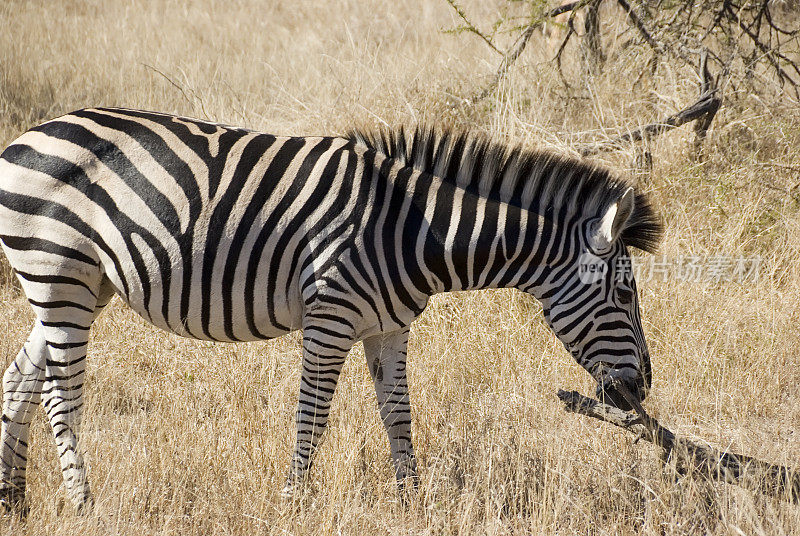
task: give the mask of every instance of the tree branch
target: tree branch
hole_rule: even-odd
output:
[[[619,5],[624,9],[630,20],[648,44],[658,53],[664,52],[665,48],[664,45],[655,40],[647,29],[642,21],[626,0],[617,0]]]
[[[788,499],[793,502],[800,502],[800,474],[788,467],[768,463],[751,457],[718,450],[710,446],[679,437],[663,426],[654,418],[646,414],[639,404],[638,415],[623,411],[577,393],[559,390],[557,395],[565,405],[565,410],[610,423],[627,430],[663,449],[666,457],[672,456],[678,464],[694,468],[698,472],[712,480],[748,487],[770,495]]]
[[[471,104],[477,102],[487,97],[497,86],[506,75],[509,69],[521,54],[522,54],[535,30],[540,27],[547,20],[562,14],[580,9],[593,0],[578,0],[573,2],[559,6],[547,12],[543,17],[532,22],[527,26],[514,43],[506,52],[502,61],[492,79],[486,87],[471,99]]]
[[[563,73],[562,64],[562,54],[572,35],[576,34],[573,22],[574,16],[574,11],[570,17],[567,24],[568,26],[568,31],[561,43],[554,58],[556,62],[557,70],[564,86],[567,88],[571,88],[571,87]]]
[[[451,7],[459,16],[464,22],[464,26],[459,27],[452,30],[449,30],[445,33],[457,33],[463,30],[474,34],[481,38],[490,48],[502,56],[503,52],[497,48],[491,39],[482,32],[469,20],[461,7],[457,4],[455,0],[446,0]]]
[[[782,60],[791,67],[800,76],[800,66],[795,62],[780,52],[779,47],[771,47],[759,40],[758,33],[749,29],[730,7],[728,7],[728,14],[731,21],[736,22],[739,27],[750,39],[772,66],[782,84],[787,81],[794,88],[796,96],[800,99],[800,83],[793,78],[786,70],[782,68],[778,60]]]
[[[719,108],[721,101],[715,90],[709,90],[702,94],[698,100],[690,106],[658,122],[649,124],[606,141],[583,147],[579,150],[582,156],[586,156],[619,149],[630,143],[653,137],[692,121],[703,118],[713,117]],[[707,119],[706,129],[712,120]]]

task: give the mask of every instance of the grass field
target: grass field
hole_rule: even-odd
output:
[[[800,507],[734,487],[663,471],[656,449],[608,426],[563,412],[554,392],[561,387],[593,393],[593,380],[575,364],[543,322],[537,302],[512,290],[438,295],[413,327],[409,369],[421,487],[409,506],[399,504],[386,439],[360,345],[347,358],[327,433],[301,504],[286,504],[278,497],[294,441],[294,421],[300,366],[300,340],[297,333],[269,343],[230,345],[190,341],[156,330],[115,300],[95,325],[89,353],[83,442],[96,501],[93,512],[79,518],[64,502],[53,439],[42,413],[33,422],[28,491],[31,509],[27,520],[0,518],[0,535],[227,534],[787,534],[800,533]],[[538,34],[495,94],[471,108],[451,109],[455,95],[472,95],[492,75],[500,58],[474,36],[442,33],[457,22],[445,1],[334,0],[327,2],[68,0],[61,2],[9,0],[0,5],[0,147],[39,122],[83,106],[116,105],[179,113],[281,134],[337,134],[355,126],[434,121],[467,126],[516,143],[570,153],[577,143],[603,138],[610,130],[652,121],[676,111],[696,97],[696,81],[668,64],[637,80],[647,60],[630,49],[616,51],[604,73],[566,92],[550,62],[558,43]],[[654,386],[645,407],[675,431],[772,462],[800,467],[800,262],[800,106],[789,99],[741,95],[724,106],[711,129],[702,160],[692,157],[692,128],[679,128],[654,141],[652,177],[639,179],[663,214],[667,233],[657,258],[670,273],[639,281],[642,315],[654,365]],[[32,327],[32,312],[5,269],[0,296],[0,364],[10,363]],[[761,259],[756,281],[681,281],[675,263],[683,256]],[[633,178],[632,150],[597,159],[621,175]],[[495,16],[499,3],[472,1],[463,5],[478,20]]]

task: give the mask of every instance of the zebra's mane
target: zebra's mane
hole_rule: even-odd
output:
[[[456,129],[440,130],[431,126],[423,125],[410,129],[405,128],[366,130],[353,130],[345,137],[405,165],[432,175],[483,197],[501,200],[543,215],[566,208],[590,218],[603,214],[631,186],[628,182],[613,176],[609,170],[585,161],[544,151],[536,151],[496,142],[479,133]],[[635,187],[634,210],[622,232],[621,238],[625,244],[650,253],[654,252],[660,241],[663,229],[659,218],[646,195]]]

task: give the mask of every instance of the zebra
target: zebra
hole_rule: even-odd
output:
[[[79,511],[92,505],[86,467],[78,443],[88,338],[91,324],[115,294],[154,326],[188,338],[228,342],[264,340],[302,329],[302,366],[296,422],[296,441],[282,495],[292,498],[301,487],[326,424],[339,373],[351,347],[362,340],[400,489],[412,489],[419,480],[413,447],[406,361],[410,326],[435,293],[490,288],[516,288],[540,300],[545,321],[580,365],[597,381],[599,394],[623,409],[646,396],[652,376],[633,274],[611,269],[585,274],[587,255],[600,266],[613,267],[629,259],[629,247],[653,253],[663,232],[661,222],[647,195],[602,167],[571,157],[500,142],[473,130],[425,126],[353,130],[345,136],[282,137],[169,114],[121,108],[91,108],[75,111],[28,130],[0,154],[0,242],[36,317],[30,335],[4,374],[0,462],[0,498],[11,509],[24,502],[29,427],[36,406],[42,403],[53,432],[66,492]]]

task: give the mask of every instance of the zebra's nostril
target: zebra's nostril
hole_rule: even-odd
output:
[[[631,411],[633,407],[623,392],[614,385],[615,381],[605,381],[596,388],[596,396],[600,401],[618,408],[624,411]],[[642,399],[639,388],[635,384],[631,384],[624,387],[627,392],[628,396],[632,396],[640,403]]]

